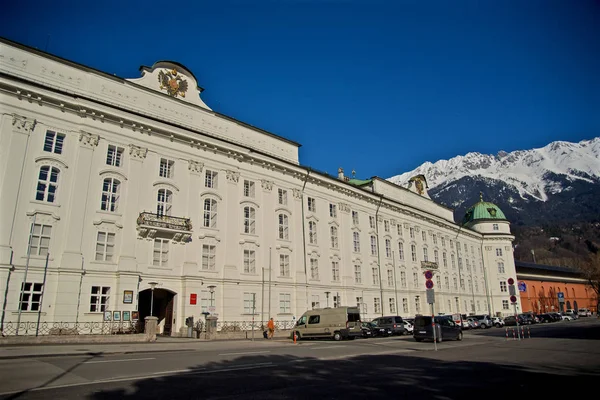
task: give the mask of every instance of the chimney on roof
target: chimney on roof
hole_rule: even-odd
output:
[[[343,168],[339,167],[341,168],[338,168],[338,179],[344,181],[344,173]]]

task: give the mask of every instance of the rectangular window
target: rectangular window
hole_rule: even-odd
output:
[[[437,245],[437,235],[435,234],[433,234],[433,244],[436,245]]]
[[[209,270],[214,271],[216,266],[215,258],[216,254],[216,246],[212,245],[208,245],[204,244],[202,247],[202,270]]]
[[[420,314],[420,300],[419,296],[416,296],[415,299],[415,310],[416,314]]]
[[[362,283],[361,270],[361,266],[359,265],[355,265],[354,267],[355,283],[359,284]]]
[[[443,252],[442,257],[442,261],[444,268],[447,268],[447,256],[446,252]]]
[[[389,220],[384,220],[384,231],[386,232],[390,232],[390,224]]]
[[[45,256],[48,254],[51,235],[52,226],[39,224],[35,224],[31,237],[30,246],[30,254],[37,256]]]
[[[168,264],[169,240],[164,239],[154,239],[153,262],[153,266],[166,267]]]
[[[418,283],[419,279],[418,278],[418,274],[419,273],[415,272],[413,274],[413,283],[415,288],[418,287]]]
[[[289,277],[290,275],[289,255],[281,254],[280,255],[280,275],[283,277]]]
[[[423,249],[423,258],[426,263],[428,260],[428,250],[425,246]]]
[[[280,296],[280,313],[284,314],[288,314],[291,313],[291,294],[281,293]]]
[[[58,133],[51,131],[47,131],[46,133],[44,145],[44,151],[53,153],[58,154],[62,154],[64,140],[65,138],[65,134]]]
[[[312,212],[316,212],[316,201],[314,198],[310,197],[308,197],[307,200],[308,207],[308,211]]]
[[[243,256],[244,260],[243,259],[244,267],[244,273],[256,274],[255,259],[255,251],[251,250],[244,250]]]
[[[208,170],[206,170],[205,175],[205,187],[210,188],[216,189],[218,181],[217,182],[218,173],[214,171]]]
[[[330,232],[331,246],[333,249],[337,249],[338,247],[338,231],[337,227],[333,226],[330,227]]]
[[[319,295],[312,295],[312,299],[311,303],[312,309],[319,308],[320,308],[320,302]]]
[[[381,303],[379,298],[374,298],[374,312],[376,313],[380,313],[381,311]]]
[[[502,248],[496,248],[496,256],[501,257],[502,255]]]
[[[352,211],[352,222],[355,226],[359,225],[359,215],[357,211]]]
[[[441,237],[441,243],[444,248],[446,246],[445,239],[444,237]]]
[[[500,291],[503,292],[507,292],[507,285],[506,281],[500,281]]]
[[[173,178],[174,166],[174,161],[169,159],[161,158],[160,163],[159,171],[159,175],[160,177],[172,179]]]
[[[330,203],[329,205],[329,209],[330,217],[335,218],[337,218],[337,208],[335,204]]]
[[[388,269],[387,273],[388,285],[389,286],[394,286],[394,272],[392,269]]]
[[[256,293],[244,293],[243,295],[244,309],[244,314],[252,314],[256,312]]]
[[[399,260],[404,260],[404,247],[402,242],[399,242],[398,246],[399,248]]]
[[[396,313],[396,308],[395,299],[393,298],[389,298],[389,307],[391,315]]]
[[[502,262],[498,262],[498,273],[503,274],[505,273],[504,263]]]
[[[363,297],[356,297],[357,309],[358,307],[361,312],[366,314],[366,305],[363,301]]]
[[[370,228],[375,229],[376,227],[375,217],[373,216],[369,216],[369,220]]]
[[[415,245],[411,245],[411,258],[413,262],[417,262],[416,246]]]
[[[403,307],[403,311],[406,315],[409,311],[408,304],[408,300],[407,298],[403,298],[402,301]]]
[[[509,301],[507,300],[502,300],[502,305],[504,310],[509,310]]]
[[[340,276],[339,263],[338,261],[332,261],[332,281],[334,281],[336,282],[340,280]]]
[[[371,250],[371,254],[375,256],[376,254],[377,256],[377,241],[375,236],[371,236],[370,238]]]
[[[458,288],[457,278],[455,276],[453,279],[453,285],[455,290],[459,289]]]
[[[107,155],[106,164],[111,166],[120,167],[121,165],[122,156],[124,151],[124,148],[113,145],[109,145],[108,148]]]
[[[310,259],[311,275],[311,279],[319,279],[318,260],[319,259],[313,258]]]
[[[497,224],[493,224],[493,229],[494,231],[498,231],[499,229],[499,225]]]
[[[110,293],[110,287],[96,286],[91,286],[90,308],[90,312],[103,312],[107,310],[109,301]]]
[[[427,239],[426,231],[422,231],[422,239],[424,243],[425,241],[426,243]]]
[[[40,308],[40,302],[42,294],[43,284],[41,283],[34,283],[29,282],[25,283],[21,283],[22,296],[20,300],[20,311],[38,311]]]
[[[254,198],[255,196],[255,184],[253,181],[245,180],[244,179],[243,194],[246,197]]]
[[[353,232],[353,246],[354,252],[360,252],[360,244],[359,233],[357,232]]]
[[[249,234],[255,234],[255,226],[256,216],[255,209],[252,207],[247,206],[243,208],[244,216],[244,233]]]
[[[379,279],[378,268],[372,268],[372,279],[373,285],[378,285],[379,283]]]
[[[113,261],[115,238],[115,233],[103,232],[98,232],[97,235],[96,251],[95,258],[96,261]]]
[[[402,271],[401,272],[401,286],[402,288],[406,288],[407,286],[406,272]]]
[[[399,237],[402,237],[403,236],[402,225],[403,224],[399,223],[397,225],[397,233]]]
[[[414,228],[412,227],[409,228],[410,238],[413,239],[415,238]]]
[[[391,241],[388,239],[385,240],[385,245],[386,257],[389,258],[391,257]]]
[[[278,189],[278,203],[281,205],[287,205],[287,190],[283,189]]]
[[[317,226],[316,222],[312,221],[309,221],[309,243],[312,244],[317,244]]]

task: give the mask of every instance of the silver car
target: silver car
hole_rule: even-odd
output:
[[[476,315],[471,318],[473,318],[478,320],[481,328],[483,329],[490,328],[493,326],[493,323],[491,319],[488,315]]]

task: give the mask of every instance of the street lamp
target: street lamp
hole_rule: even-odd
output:
[[[327,291],[325,292],[326,296],[327,307],[329,307],[329,297],[330,293],[331,292]]]
[[[153,295],[155,287],[159,284],[156,282],[149,282],[149,284],[151,288],[151,305],[150,316],[153,316]]]
[[[208,287],[210,294],[210,299],[209,312],[214,306],[214,294],[216,286],[214,285],[209,285]]]

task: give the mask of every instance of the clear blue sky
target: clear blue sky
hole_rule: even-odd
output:
[[[296,0],[146,1],[38,1],[21,0],[4,2],[0,16],[0,36],[4,37],[125,78],[139,78],[139,66],[166,59],[181,62],[195,74],[204,90],[203,99],[212,109],[300,143],[300,163],[335,175],[340,165],[348,173],[355,168],[360,179],[376,175],[385,178],[411,170],[426,161],[446,159],[472,151],[491,153],[540,147],[554,140],[578,141],[600,136],[600,2],[575,0],[463,1]]]

